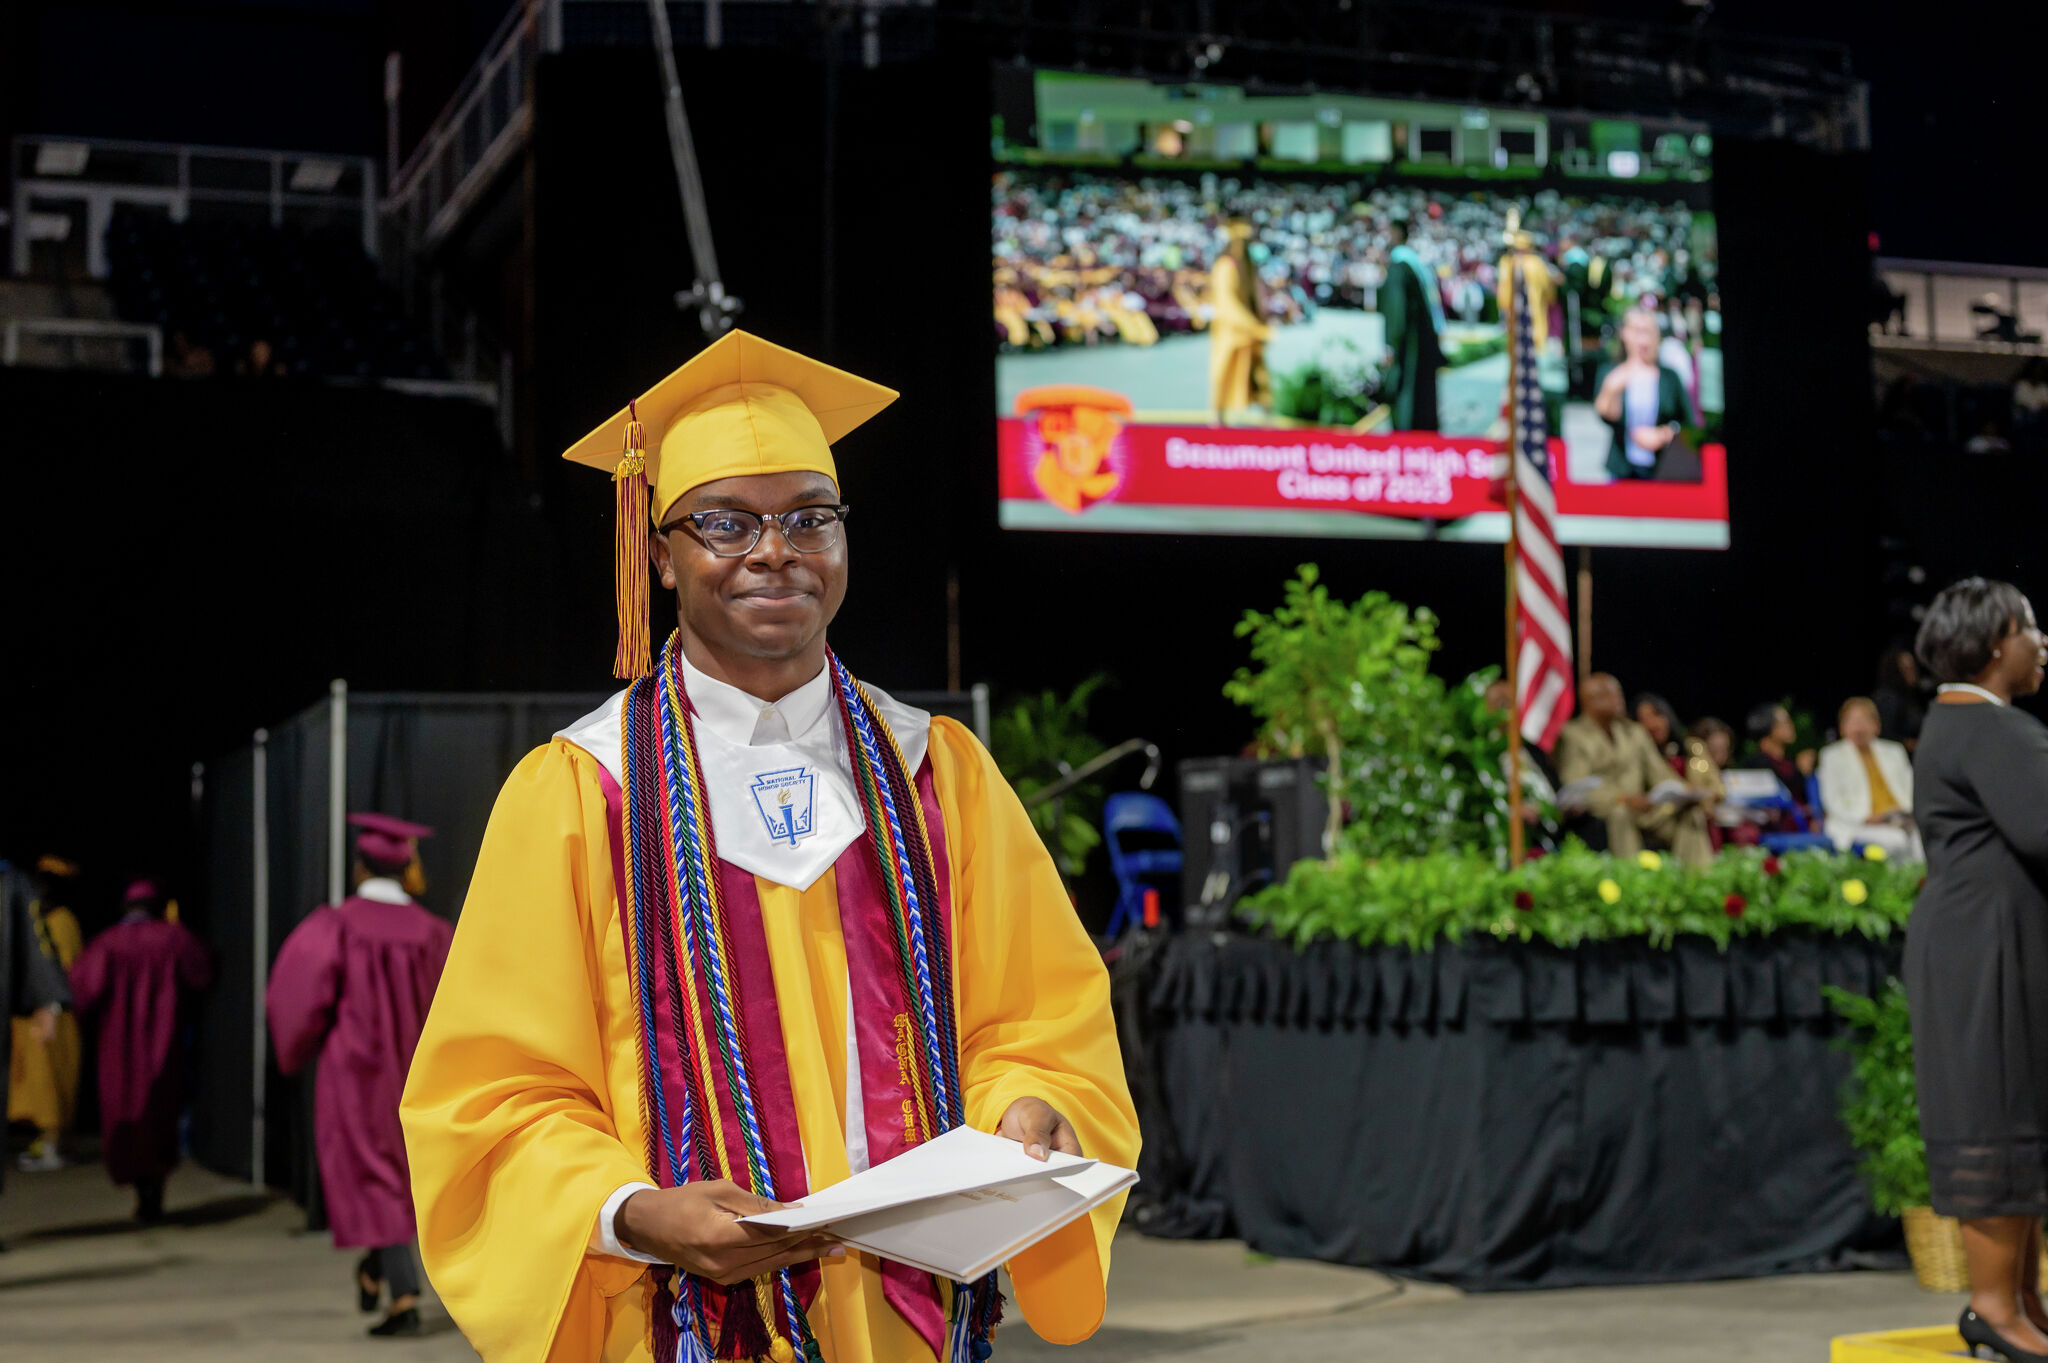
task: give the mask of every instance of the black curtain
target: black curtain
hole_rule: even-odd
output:
[[[1664,952],[1640,943],[1591,945],[1572,952],[1519,944],[1448,945],[1423,953],[1322,943],[1304,952],[1266,939],[1186,934],[1161,947],[1143,973],[1145,1181],[1134,1217],[1152,1234],[1241,1237],[1260,1251],[1378,1268],[1475,1290],[1694,1280],[1838,1268],[1896,1248],[1897,1225],[1872,1213],[1836,1108],[1848,1061],[1821,992],[1824,983],[1869,992],[1895,963],[1888,944],[1794,933],[1737,941],[1725,955],[1701,939]]]
[[[438,831],[422,845],[427,907],[451,919],[458,915],[489,815],[503,780],[524,754],[602,702],[601,694],[365,694],[349,696],[347,719],[348,810],[372,809],[429,823]],[[193,1098],[192,1151],[202,1165],[241,1177],[251,1177],[252,1094],[250,1076],[254,1044],[254,774],[258,754],[249,746],[208,763],[195,858],[203,867],[205,888],[192,923],[216,953],[219,981],[203,1002],[197,1031],[198,1075]],[[324,700],[267,729],[261,757],[267,784],[268,958],[312,908],[328,900],[330,704]],[[313,1070],[288,1078],[278,1071],[270,1055],[265,1093],[265,1180],[306,1208],[311,1227],[324,1226],[323,1202],[312,1142]]]

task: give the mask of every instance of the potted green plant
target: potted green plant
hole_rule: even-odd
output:
[[[1106,746],[1086,731],[1090,698],[1108,679],[1099,674],[1089,677],[1064,696],[1050,689],[1017,699],[993,716],[990,737],[990,754],[1027,809],[1030,818],[1061,873],[1069,882],[1081,875],[1092,851],[1103,842],[1099,824],[1105,793],[1100,782],[1083,782],[1056,799],[1034,801],[1037,793],[1102,753]]]
[[[1841,1114],[1878,1212],[1900,1216],[1916,1277],[1923,1289],[1942,1292],[1967,1291],[1969,1286],[1959,1223],[1932,1211],[1925,1148],[1920,1129],[1915,1083],[1910,1019],[1905,991],[1898,979],[1890,979],[1873,998],[1831,986],[1826,991],[1834,1010],[1851,1025],[1852,1072],[1842,1094]]]

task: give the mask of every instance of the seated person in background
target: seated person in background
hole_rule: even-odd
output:
[[[1915,749],[1925,714],[1925,703],[1920,687],[1920,674],[1917,659],[1909,648],[1894,646],[1886,648],[1878,663],[1878,683],[1873,698],[1878,711],[1881,731],[1901,743],[1910,754]]]
[[[1567,786],[1590,779],[1599,780],[1585,802],[1590,813],[1604,821],[1611,853],[1631,856],[1646,846],[1668,848],[1686,864],[1703,864],[1712,858],[1706,803],[1697,796],[1653,803],[1650,791],[1680,784],[1644,728],[1624,714],[1622,689],[1616,678],[1601,672],[1590,677],[1581,692],[1581,713],[1562,730],[1557,747],[1559,773]]]
[[[1592,851],[1607,851],[1606,824],[1582,809],[1567,811],[1557,806],[1561,782],[1554,761],[1541,747],[1523,738],[1521,742],[1522,813],[1532,845],[1553,851],[1568,837],[1576,837]],[[1510,723],[1510,688],[1505,678],[1496,678],[1486,686],[1483,696],[1487,708],[1500,715],[1503,727]],[[1502,750],[1503,776],[1507,767],[1507,752]],[[1546,810],[1556,809],[1555,821],[1546,816]]]
[[[1876,705],[1868,697],[1852,697],[1842,705],[1838,719],[1842,739],[1823,748],[1818,761],[1825,831],[1840,850],[1857,843],[1880,846],[1889,854],[1917,861],[1921,856],[1920,843],[1911,818],[1913,791],[1911,762],[1902,744],[1880,738],[1880,720]]]
[[[1734,732],[1731,726],[1716,717],[1708,716],[1695,721],[1691,728],[1691,736],[1701,741],[1707,755],[1718,769],[1726,770],[1733,764]]]
[[[1685,775],[1684,753],[1680,742],[1684,729],[1675,709],[1669,701],[1656,693],[1640,693],[1635,703],[1635,717],[1657,749],[1678,776]]]
[[[1695,721],[1690,728],[1687,744],[1688,752],[1703,757],[1711,764],[1718,785],[1720,774],[1733,766],[1734,732],[1731,726],[1716,717],[1708,716]],[[1717,848],[1730,842],[1740,845],[1754,845],[1759,841],[1760,825],[1777,819],[1777,813],[1749,812],[1724,803],[1712,812]],[[1721,784],[1720,788],[1725,802],[1726,786]]]
[[[1785,787],[1787,794],[1806,811],[1808,779],[1815,771],[1817,759],[1814,750],[1803,750],[1793,755],[1790,748],[1797,738],[1796,724],[1784,706],[1773,701],[1754,707],[1747,717],[1746,728],[1757,749],[1740,763],[1744,768],[1770,770]]]

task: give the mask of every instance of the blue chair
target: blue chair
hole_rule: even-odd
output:
[[[1182,829],[1170,806],[1157,796],[1136,792],[1121,792],[1106,797],[1103,815],[1104,838],[1119,894],[1105,933],[1113,939],[1127,928],[1143,923],[1145,890],[1177,882],[1183,869]],[[1146,846],[1129,847],[1125,841],[1135,834],[1147,835]],[[1164,838],[1171,838],[1170,848],[1157,845]]]
[[[1813,830],[1801,808],[1782,788],[1771,799],[1755,801],[1755,807],[1773,809],[1790,815],[1797,831],[1790,833],[1773,833],[1760,835],[1759,844],[1769,852],[1781,855],[1792,851],[1807,850],[1834,851],[1832,840],[1824,833]],[[1817,778],[1808,777],[1809,808],[1819,811]]]

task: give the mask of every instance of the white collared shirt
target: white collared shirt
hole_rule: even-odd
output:
[[[702,672],[684,659],[682,676],[695,712],[694,726],[718,856],[766,880],[801,891],[814,884],[865,829],[865,817],[855,789],[852,761],[828,668],[775,702],[762,700]],[[622,784],[624,769],[620,745],[621,692],[600,709],[557,734],[591,754]],[[923,763],[929,743],[930,715],[869,686],[868,691],[901,750],[907,771],[915,773]]]
[[[399,905],[412,904],[412,900],[397,879],[389,877],[369,877],[355,888],[354,897],[385,904]]]
[[[837,714],[830,667],[775,702],[764,701],[702,672],[683,658],[683,678],[695,715],[694,724],[718,855],[768,881],[802,891],[809,888],[865,829],[865,818],[855,794],[852,760]],[[870,1166],[850,978],[846,1002],[846,1089],[842,1119],[850,1171],[859,1174]],[[599,709],[557,734],[592,755],[623,784],[620,717],[624,690]],[[922,766],[929,744],[930,715],[867,686],[912,775]],[[621,1244],[614,1223],[619,1209],[636,1191],[655,1191],[653,1185],[635,1182],[617,1187],[600,1207],[588,1247],[591,1252],[653,1263],[663,1261]],[[770,817],[783,815],[779,832]]]

